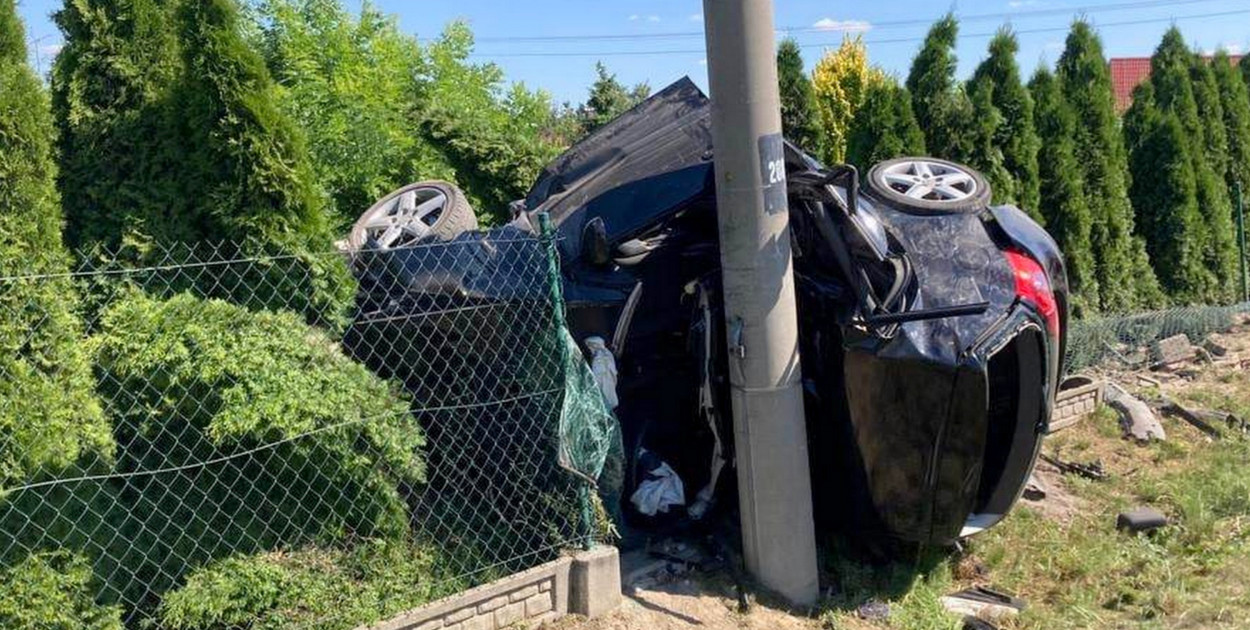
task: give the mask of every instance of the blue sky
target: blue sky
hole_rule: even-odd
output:
[[[594,75],[594,62],[601,60],[626,83],[647,81],[656,89],[686,74],[707,86],[700,0],[635,0],[624,2],[592,0],[373,0],[376,7],[399,16],[401,28],[422,38],[434,37],[449,20],[466,19],[479,39],[476,59],[498,63],[510,79],[548,90],[557,101],[581,101]],[[988,37],[999,25],[1009,22],[1020,32],[1022,67],[1029,73],[1041,62],[1053,63],[1060,53],[1067,24],[1081,10],[1100,29],[1109,56],[1148,55],[1174,19],[1193,45],[1209,51],[1222,44],[1234,51],[1250,50],[1250,0],[1019,0],[957,1],[951,5],[913,0],[867,1],[775,0],[777,28],[795,30],[809,68],[827,47],[837,46],[846,32],[863,33],[871,61],[903,77],[929,23],[951,7],[963,18],[958,51],[961,75],[966,76],[983,56]],[[62,38],[48,16],[61,5],[61,0],[17,0],[32,44],[32,61],[46,69]],[[358,7],[361,0],[345,0],[351,7]]]

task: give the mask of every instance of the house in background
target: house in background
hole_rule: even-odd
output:
[[[1150,76],[1151,70],[1151,57],[1126,57],[1124,58],[1111,58],[1110,63],[1110,71],[1114,94],[1117,114],[1125,112],[1132,105],[1132,94],[1135,87]],[[1240,60],[1242,55],[1230,55],[1231,62],[1236,65]],[[1211,59],[1211,55],[1204,55],[1207,60]]]

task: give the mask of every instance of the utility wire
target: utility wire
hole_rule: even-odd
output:
[[[703,55],[707,52],[703,48],[675,50],[631,50],[580,52],[519,52],[475,53],[470,56],[479,58],[516,57],[587,57],[677,55]],[[1237,10],[1159,18],[1151,18],[1099,23],[1095,26],[1103,28],[1162,23],[1198,19],[1250,14],[1250,9]],[[866,45],[881,45],[920,42],[924,40],[923,36],[882,39],[864,39]],[[1070,30],[1070,26],[1065,26],[1024,29],[1012,29],[1018,35],[1064,32]],[[997,35],[996,31],[983,32],[961,35],[961,39],[972,38],[988,38]],[[835,42],[822,42],[818,43],[800,44],[799,48],[817,48],[835,46]]]
[[[1079,7],[1052,8],[1005,12],[956,15],[961,23],[989,21],[1010,21],[1060,15],[1075,15],[1189,5],[1212,2],[1217,0],[1136,0],[1127,2]],[[620,41],[672,40],[704,37],[704,31],[693,31],[654,33],[563,35],[535,36],[487,36],[475,38],[476,43],[541,43],[607,41],[613,40]],[[873,22],[869,25],[873,31],[880,30],[930,25],[939,17]],[[814,26],[788,26],[775,29],[788,34],[826,33],[856,31],[855,27],[833,28]]]

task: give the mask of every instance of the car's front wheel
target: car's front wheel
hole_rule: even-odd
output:
[[[949,161],[926,157],[905,157],[888,160],[873,166],[868,175],[868,185],[874,196],[901,210],[922,214],[953,214],[977,212],[988,206],[992,193],[984,176],[972,168]]]

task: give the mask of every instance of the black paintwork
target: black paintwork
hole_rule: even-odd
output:
[[[1062,342],[1048,337],[1039,314],[1016,298],[1013,272],[1002,252],[1010,246],[1025,251],[1046,268],[1062,306],[1068,294],[1062,258],[1052,239],[1018,209],[1001,206],[970,214],[912,215],[862,194],[857,222],[850,221],[846,189],[810,185],[823,170],[814,159],[786,145],[800,334],[817,512],[823,523],[909,541],[947,543],[956,539],[971,514],[990,514],[985,523],[1002,517],[1016,499],[1033,465],[1058,382]],[[627,298],[641,282],[641,297],[620,351],[619,413],[628,453],[643,445],[674,465],[691,495],[706,481],[710,444],[695,415],[696,362],[692,354],[690,283],[700,281],[715,292],[719,279],[709,102],[691,82],[682,79],[569,149],[543,171],[511,225],[457,238],[460,254],[430,261],[423,248],[386,254],[387,263],[365,263],[359,268],[387,267],[404,279],[406,290],[511,299],[536,291],[533,278],[481,283],[488,273],[525,266],[506,264],[507,248],[492,247],[490,242],[534,234],[536,212],[548,212],[558,231],[570,325],[577,339],[596,334],[611,340]],[[866,323],[876,313],[905,314],[978,303],[977,314],[880,325]],[[619,263],[596,265],[584,259],[582,237],[600,228]],[[880,261],[859,235],[865,220],[880,222],[888,236],[890,262]],[[718,330],[716,394],[728,418],[723,330]]]

